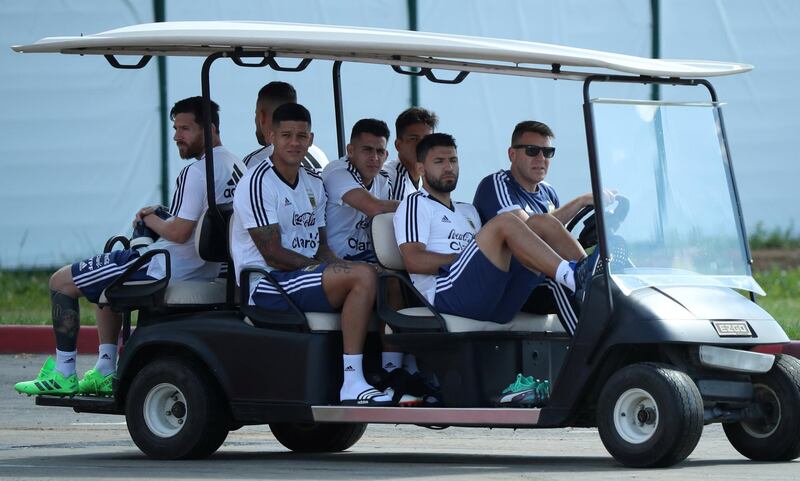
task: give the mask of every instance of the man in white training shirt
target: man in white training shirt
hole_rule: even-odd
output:
[[[56,362],[49,357],[36,380],[17,383],[15,388],[18,392],[34,395],[46,394],[59,395],[113,395],[113,378],[116,370],[117,342],[121,326],[121,316],[108,308],[96,309],[98,334],[100,339],[98,362],[79,382],[76,374],[77,340],[80,320],[78,298],[83,296],[96,305],[104,290],[121,276],[143,253],[135,248],[106,253],[63,267],[50,277],[53,324],[56,341]],[[192,97],[176,102],[170,113],[174,129],[174,140],[182,159],[198,159],[182,169],[177,179],[168,220],[155,215],[160,206],[143,207],[135,217],[162,238],[148,248],[170,251],[171,280],[211,280],[217,277],[221,264],[203,261],[196,253],[194,236],[196,224],[207,206],[204,130],[204,120],[201,97]],[[225,190],[232,177],[232,167],[237,158],[222,146],[219,135],[219,106],[211,101],[211,121],[216,202],[221,203],[232,202],[232,191]],[[165,256],[156,255],[129,277],[131,281],[160,279],[166,275]]]
[[[395,147],[398,153],[398,159],[386,163],[384,169],[388,174],[392,186],[391,199],[401,201],[408,195],[418,190],[421,185],[420,173],[417,169],[416,147],[420,140],[427,135],[433,133],[438,123],[438,118],[436,114],[420,107],[412,107],[402,112],[395,121],[396,132]]]
[[[387,148],[389,130],[384,122],[376,119],[360,119],[352,128],[350,142],[347,146],[347,157],[329,163],[323,171],[322,176],[328,198],[326,210],[330,246],[336,255],[346,260],[354,260],[376,262],[375,253],[368,232],[372,217],[381,213],[395,211],[399,202],[395,200],[389,200],[391,186],[388,176],[382,167],[388,153]]]
[[[255,133],[258,144],[262,146],[244,157],[243,162],[245,166],[256,165],[272,155],[273,147],[269,140],[269,133],[272,128],[272,116],[276,108],[286,103],[297,103],[297,92],[291,84],[279,81],[272,81],[262,87],[258,92],[255,110]],[[321,149],[312,145],[302,162],[303,166],[319,172],[328,162],[328,158]]]
[[[327,199],[322,180],[315,172],[300,165],[313,140],[310,112],[300,104],[287,103],[274,110],[269,140],[274,149],[271,157],[248,169],[235,192],[231,250],[238,280],[243,266],[253,265],[266,269],[301,310],[331,312],[341,309],[341,323],[343,342],[343,384],[340,390],[340,401],[346,405],[383,406],[392,405],[392,393],[384,393],[369,385],[363,376],[363,347],[376,295],[377,273],[369,264],[344,261],[335,255],[328,246],[325,213]],[[253,304],[268,310],[286,311],[288,306],[279,291],[265,278],[252,287],[249,298]]]
[[[535,233],[534,228],[512,213],[499,214],[482,226],[477,210],[470,204],[451,201],[450,194],[458,182],[458,158],[454,139],[448,134],[437,133],[426,136],[417,146],[417,157],[423,168],[423,189],[406,197],[394,216],[395,235],[406,267],[416,288],[441,312],[499,323],[509,323],[541,279],[539,272],[555,279],[582,297],[597,259],[596,254],[571,264],[561,258]]]
[[[347,150],[348,156],[328,164],[322,174],[328,199],[326,212],[330,246],[334,253],[346,260],[362,261],[378,264],[368,232],[372,218],[377,214],[396,211],[399,201],[388,199],[392,187],[385,172],[381,169],[388,153],[386,149],[390,133],[385,122],[375,119],[361,119],[353,126]],[[419,405],[425,401],[430,390],[419,373],[414,355],[406,355],[397,348],[383,341],[382,370],[374,384],[381,389],[393,388],[395,402],[401,406]],[[389,279],[389,304],[397,308],[402,307],[400,284]]]

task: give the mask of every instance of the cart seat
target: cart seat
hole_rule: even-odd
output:
[[[341,317],[340,313],[315,312],[306,312],[305,315],[309,331],[317,333],[334,332],[341,331]],[[377,332],[379,328],[379,320],[377,316],[373,316],[370,321],[368,328],[368,332]],[[258,325],[246,315],[244,322],[250,325]],[[263,323],[259,323],[261,327],[269,327]]]
[[[401,253],[396,242],[393,221],[393,213],[385,213],[374,216],[371,226],[371,236],[377,259],[381,266],[398,274],[391,276],[399,278],[423,306],[406,308],[398,311],[392,311],[381,302],[380,295],[378,308],[381,316],[387,323],[387,331],[400,332],[412,330],[426,330],[423,326],[436,326],[434,330],[456,333],[471,332],[519,332],[566,333],[555,314],[542,315],[520,312],[509,323],[503,324],[437,312],[408,280]],[[379,280],[382,284],[386,283],[387,279],[385,275]],[[378,289],[385,290],[385,284]],[[418,325],[420,329],[413,327]]]

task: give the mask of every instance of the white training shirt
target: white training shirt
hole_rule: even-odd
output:
[[[238,185],[234,197],[234,216],[231,237],[231,251],[238,283],[242,266],[253,265],[269,271],[275,269],[268,265],[252,240],[248,229],[279,224],[281,233],[281,245],[287,249],[312,258],[317,252],[319,245],[319,229],[325,226],[325,207],[327,199],[321,177],[313,171],[300,167],[295,186],[289,185],[275,170],[271,160],[267,159],[255,166],[251,164],[249,169]]]
[[[197,222],[208,206],[206,186],[205,155],[200,159],[195,161],[182,169],[176,181],[176,188],[169,211],[171,215],[187,220]],[[220,270],[221,263],[205,261],[198,256],[195,247],[195,230],[189,239],[183,245],[161,238],[146,249],[164,249],[170,252],[171,272],[171,280],[212,280],[217,277]],[[233,191],[228,184],[232,181],[233,167],[238,158],[223,146],[218,146],[213,148],[214,175],[216,202],[220,204],[232,202]],[[166,275],[164,256],[156,255],[150,263],[147,274],[155,278],[162,278]]]
[[[322,176],[328,200],[326,205],[328,244],[335,254],[342,258],[356,256],[374,250],[368,232],[371,220],[364,213],[344,202],[342,198],[345,194],[355,189],[362,189],[367,191],[376,198],[382,200],[389,199],[391,187],[387,173],[381,170],[368,186],[364,184],[361,175],[353,164],[346,157],[328,164],[323,171]]]
[[[400,201],[404,200],[406,196],[417,191],[422,188],[422,181],[421,177],[416,185],[411,179],[405,166],[398,160],[392,160],[384,164],[383,170],[387,172],[392,188],[390,199]]]
[[[400,204],[394,216],[393,222],[398,245],[411,242],[423,243],[428,251],[444,254],[456,254],[461,252],[474,238],[481,227],[481,223],[477,211],[471,204],[453,201],[453,210],[447,207],[431,196],[423,188],[407,196]],[[410,277],[418,291],[433,304],[436,284],[434,275],[411,273]]]
[[[302,162],[303,166],[314,170],[320,173],[329,163],[327,155],[319,148],[315,145],[311,145],[307,153]],[[242,161],[248,167],[257,165],[262,161],[271,157],[274,150],[273,144],[263,146],[247,155]]]

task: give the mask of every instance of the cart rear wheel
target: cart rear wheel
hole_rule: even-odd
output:
[[[134,442],[147,456],[158,459],[204,458],[215,452],[224,441],[228,433],[229,419],[226,408],[204,370],[193,363],[179,358],[165,358],[150,363],[138,373],[131,384],[126,400],[126,419],[129,432]]]
[[[365,432],[367,425],[363,423],[322,424],[314,423],[303,424],[298,423],[275,423],[269,425],[273,434],[282,445],[295,452],[337,452],[346,450],[355,444]]]
[[[755,418],[736,423],[727,423],[723,425],[725,433],[734,448],[744,456],[756,461],[787,461],[800,457],[800,361],[794,357],[778,355],[772,369],[768,373],[758,376],[753,376],[754,400],[761,415]]]
[[[685,459],[697,445],[703,428],[703,406],[701,394],[689,376],[668,366],[653,364],[636,364],[626,367],[615,373],[608,381],[601,392],[597,410],[597,423],[602,442],[613,457],[623,464],[633,467],[661,467],[673,465]]]

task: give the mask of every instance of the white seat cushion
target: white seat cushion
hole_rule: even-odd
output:
[[[394,213],[383,213],[373,217],[371,224],[371,232],[374,250],[379,263],[386,268],[394,270],[405,270],[402,255],[397,244],[393,223]]]
[[[341,331],[341,317],[340,313],[317,312],[305,312],[310,332],[330,332]],[[368,326],[368,332],[377,332],[379,323],[378,317],[373,315]],[[244,322],[250,325],[253,325],[252,321],[245,316]]]
[[[170,306],[175,305],[193,305],[216,304],[224,304],[226,300],[226,281],[223,279],[217,279],[213,281],[177,281],[171,280],[166,288],[165,297],[165,304]]]
[[[448,332],[480,332],[487,331],[540,332],[566,333],[563,328],[556,314],[542,315],[520,312],[509,323],[503,324],[479,320],[448,314],[440,313],[445,320]],[[425,307],[416,307],[399,310],[399,313],[410,316],[432,316],[431,311]]]

